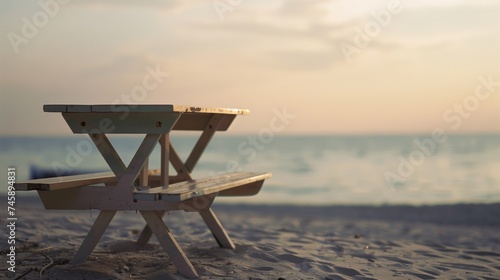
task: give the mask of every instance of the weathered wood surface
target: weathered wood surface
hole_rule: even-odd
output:
[[[161,218],[166,211],[179,210],[194,212],[199,212],[221,247],[235,249],[234,244],[210,207],[217,195],[228,196],[255,195],[259,192],[265,180],[271,177],[271,173],[235,172],[191,181],[191,173],[215,132],[227,130],[237,115],[248,115],[250,110],[226,108],[210,108],[170,105],[73,105],[57,104],[44,106],[44,112],[60,112],[74,133],[85,133],[89,135],[113,172],[100,173],[35,180],[15,185],[20,190],[37,190],[46,209],[71,210],[97,209],[102,210],[71,263],[76,264],[85,262],[118,210],[139,210],[147,224],[137,244],[145,245],[153,232],[181,274],[189,278],[199,277],[197,272]],[[106,134],[122,134],[147,134],[130,163],[126,166],[106,136]],[[202,134],[185,162],[181,160],[169,140],[171,130],[202,131]],[[148,171],[149,156],[159,141],[161,146],[161,164],[160,171]],[[169,177],[169,166],[171,162],[178,175]],[[133,186],[139,177],[140,186]],[[106,186],[95,186],[102,183]]]
[[[188,106],[183,105],[161,104],[119,104],[111,105],[107,104],[97,105],[88,105],[66,104],[48,104],[43,106],[44,112],[83,112],[120,113],[158,112],[167,112],[190,113],[201,113],[224,114],[245,115],[251,112],[247,109],[225,108],[200,107]]]
[[[49,210],[88,210],[92,209],[107,210],[117,210],[121,211],[128,210],[161,210],[168,211],[181,210],[191,212],[196,212],[210,207],[217,194],[212,194],[183,201],[146,201],[134,200],[129,193],[125,193],[121,187],[115,186],[83,186],[83,187],[64,189],[52,191],[37,191],[45,208]]]
[[[271,177],[271,173],[241,172],[234,172],[200,179],[192,180],[169,185],[169,187],[158,187],[134,192],[134,199],[142,201],[156,201],[160,200],[165,201],[182,201],[196,197],[216,193],[222,192],[229,189],[239,187],[244,188],[238,192],[235,191],[233,195],[251,195],[255,194],[255,189],[260,190],[264,180]],[[251,192],[245,192],[244,187],[246,186],[250,187]]]
[[[162,220],[162,215],[154,211],[140,211],[140,212],[147,224],[151,230],[155,235],[162,246],[166,251],[170,259],[178,270],[182,275],[188,278],[197,278],[198,274],[196,270],[182,249],[169,229],[166,225]]]
[[[22,191],[34,190],[47,191],[58,190],[63,189],[103,183],[111,183],[116,181],[116,175],[112,172],[103,172],[99,173],[96,173],[79,175],[65,176],[32,180],[19,182],[14,185],[17,191]]]
[[[212,209],[207,209],[199,212],[201,216],[211,231],[213,235],[220,247],[234,250],[236,247],[226,231],[218,219]]]
[[[58,105],[44,105],[44,112],[58,112],[62,113],[66,121],[74,133],[91,133],[95,134],[110,133],[167,133],[171,130],[202,131],[207,128],[211,128],[211,122],[214,116],[220,119],[220,123],[214,129],[218,131],[226,131],[232,123],[237,115],[246,115],[251,112],[246,109],[218,108],[210,108],[170,105],[68,105],[60,104]]]
[[[70,263],[75,265],[84,263],[88,258],[92,252],[112,220],[115,215],[117,211],[115,209],[110,211],[101,211],[98,216],[81,246]]]
[[[134,113],[120,113],[98,112],[64,112],[62,115],[74,134],[80,134],[140,134],[165,134],[170,132],[175,124],[178,120],[181,114],[179,113],[154,112]]]

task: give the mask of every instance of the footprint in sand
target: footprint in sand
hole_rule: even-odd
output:
[[[266,271],[266,272],[274,270],[274,268],[272,267],[253,267],[253,269],[260,271]]]
[[[301,257],[298,257],[294,255],[290,254],[283,254],[278,256],[278,258],[282,260],[291,262],[297,264],[304,262],[305,259]]]
[[[344,275],[352,277],[359,275],[361,275],[362,274],[358,271],[354,269],[342,267],[336,267],[338,266],[334,267],[336,271],[337,272]]]
[[[414,276],[420,279],[425,280],[435,279],[437,278],[433,276],[428,274],[418,273],[409,271],[405,271],[406,274],[409,275]]]

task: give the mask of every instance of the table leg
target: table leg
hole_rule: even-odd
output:
[[[179,245],[170,231],[161,218],[157,211],[140,211],[141,214],[146,221],[148,225],[151,230],[155,235],[180,273],[186,277],[191,278],[199,277],[195,269],[187,257],[182,249]]]
[[[170,151],[169,149],[170,145],[170,139],[169,134],[165,134],[160,137],[161,153],[161,177],[160,186],[169,186],[169,161],[170,155],[169,157]],[[141,247],[145,246],[149,241],[152,235],[152,231],[147,224],[142,231],[137,241],[137,245]],[[165,215],[166,211],[157,211],[161,218]]]
[[[118,154],[105,134],[88,134],[101,154],[111,169],[117,176],[124,172],[126,168],[126,166],[123,162]]]
[[[177,173],[181,177],[183,181],[190,180],[192,179],[189,170],[187,169],[179,156],[176,151],[170,143],[169,150],[169,154],[170,158],[169,159]]]
[[[100,239],[113,218],[117,211],[113,210],[102,210],[99,214],[93,225],[90,230],[74,257],[70,263],[73,264],[80,264],[85,262],[97,244]]]
[[[149,170],[149,164],[148,160],[146,160],[143,167],[140,172],[139,177],[139,186],[142,187],[149,187],[149,174],[148,176]]]
[[[222,117],[216,115],[211,118],[187,159],[186,162],[182,162],[182,161],[170,142],[169,135],[165,134],[160,140],[160,142],[162,149],[161,153],[162,185],[168,185],[168,164],[171,163],[183,180],[191,180],[191,173],[217,129],[222,120]],[[234,249],[235,247],[231,240],[212,211],[211,211],[201,215],[211,230],[215,238],[221,247]],[[137,241],[137,246],[145,246],[149,241],[152,235],[151,229],[146,225],[142,231]],[[166,212],[158,212],[161,218]]]
[[[231,239],[220,222],[211,208],[207,209],[199,212],[201,216],[211,231],[213,235],[220,247],[225,248],[231,249],[235,250],[235,246]]]
[[[210,120],[188,157],[184,165],[187,170],[191,173],[204,151],[210,141],[217,130],[217,129],[223,118],[223,117],[214,114]]]
[[[138,239],[137,240],[137,246],[142,247],[146,246],[150,239],[152,235],[152,233],[151,229],[147,224],[143,229]]]
[[[185,167],[184,164],[169,141],[169,137],[166,137],[161,140],[162,152],[161,166],[162,172],[161,185],[167,185],[165,181],[168,181],[168,165],[171,161],[174,167],[181,176],[183,181],[190,180],[191,176]],[[142,247],[146,245],[149,241],[152,235],[152,231],[147,224],[143,229],[137,241],[137,245]],[[159,212],[162,218],[165,213],[165,211]]]
[[[146,246],[150,239],[153,233],[148,225],[146,225],[142,231],[137,241],[137,245],[141,247],[142,247]],[[163,217],[165,215],[166,211],[157,211],[158,215],[161,217]]]
[[[136,179],[143,168],[151,153],[152,152],[161,136],[160,134],[147,134],[126,169],[121,175],[116,185],[122,187],[125,189],[129,190],[131,185]]]

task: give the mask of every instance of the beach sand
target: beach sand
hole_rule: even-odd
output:
[[[214,209],[238,248],[234,251],[219,248],[197,213],[173,212],[165,216],[165,220],[199,273],[201,279],[484,279],[500,279],[500,204],[474,205],[424,206],[417,207],[403,206],[336,206],[328,207],[294,206],[215,205]],[[177,271],[155,238],[147,247],[138,250],[131,241],[136,239],[144,224],[140,214],[134,211],[118,213],[86,264],[74,266],[68,264],[97,215],[99,211],[49,211],[44,209],[35,197],[21,197],[16,206],[17,213],[16,232],[16,273],[7,272],[8,263],[1,261],[0,279],[14,279],[24,274],[20,279],[39,279],[42,270],[44,279],[184,279]],[[8,245],[6,239],[2,237],[1,250],[5,261]],[[2,214],[2,224],[7,224],[6,217]],[[5,225],[3,231],[8,235]]]

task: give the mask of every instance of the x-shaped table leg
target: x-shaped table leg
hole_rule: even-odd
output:
[[[167,164],[169,160],[180,176],[181,176],[183,181],[192,179],[191,173],[217,129],[222,120],[222,116],[214,115],[209,122],[192,150],[185,163],[184,164],[169,141],[162,141],[162,151],[162,157],[165,153],[170,155],[166,158]],[[234,249],[235,246],[213,211],[210,209],[198,211],[209,228],[220,247]],[[139,237],[137,242],[138,246],[145,246],[151,237],[152,236],[152,232],[149,226],[145,226]],[[162,216],[166,213],[159,211],[160,216]]]
[[[164,249],[165,249],[168,255],[174,264],[181,274],[189,278],[199,277],[195,269],[181,248],[168,228],[163,221],[161,217],[157,212],[153,211],[140,211],[141,214],[146,221],[149,227],[155,235]]]
[[[107,137],[103,134],[89,134],[92,140],[108,164],[119,180],[117,185],[123,188],[124,195],[128,195],[132,204],[132,185],[145,163],[148,159],[156,144],[161,135],[149,134],[145,137],[139,148],[127,168]],[[90,231],[71,262],[73,264],[84,263],[95,247],[113,218],[117,211],[112,210],[100,211],[100,212]]]
[[[85,262],[92,252],[112,220],[115,215],[117,211],[111,210],[104,211],[100,211],[98,216],[90,230],[87,236],[81,245],[74,257],[70,263],[73,264],[80,264]]]
[[[90,135],[99,150],[119,180],[117,186],[122,187],[124,192],[130,194],[130,202],[133,203],[132,194],[132,185],[145,165],[151,153],[160,139],[162,135],[151,134],[147,134],[130,163],[126,168],[118,154],[105,135]],[[168,228],[162,220],[160,214],[156,211],[140,211],[148,226],[155,235],[165,250],[180,273],[189,278],[193,278],[198,276],[196,271],[175,239]],[[84,263],[95,247],[113,218],[117,211],[113,210],[101,211],[95,222],[84,241],[71,262],[73,264]],[[168,136],[164,136],[162,141],[168,140]],[[168,178],[168,174],[162,172],[164,177]],[[162,164],[162,168],[167,168]]]

